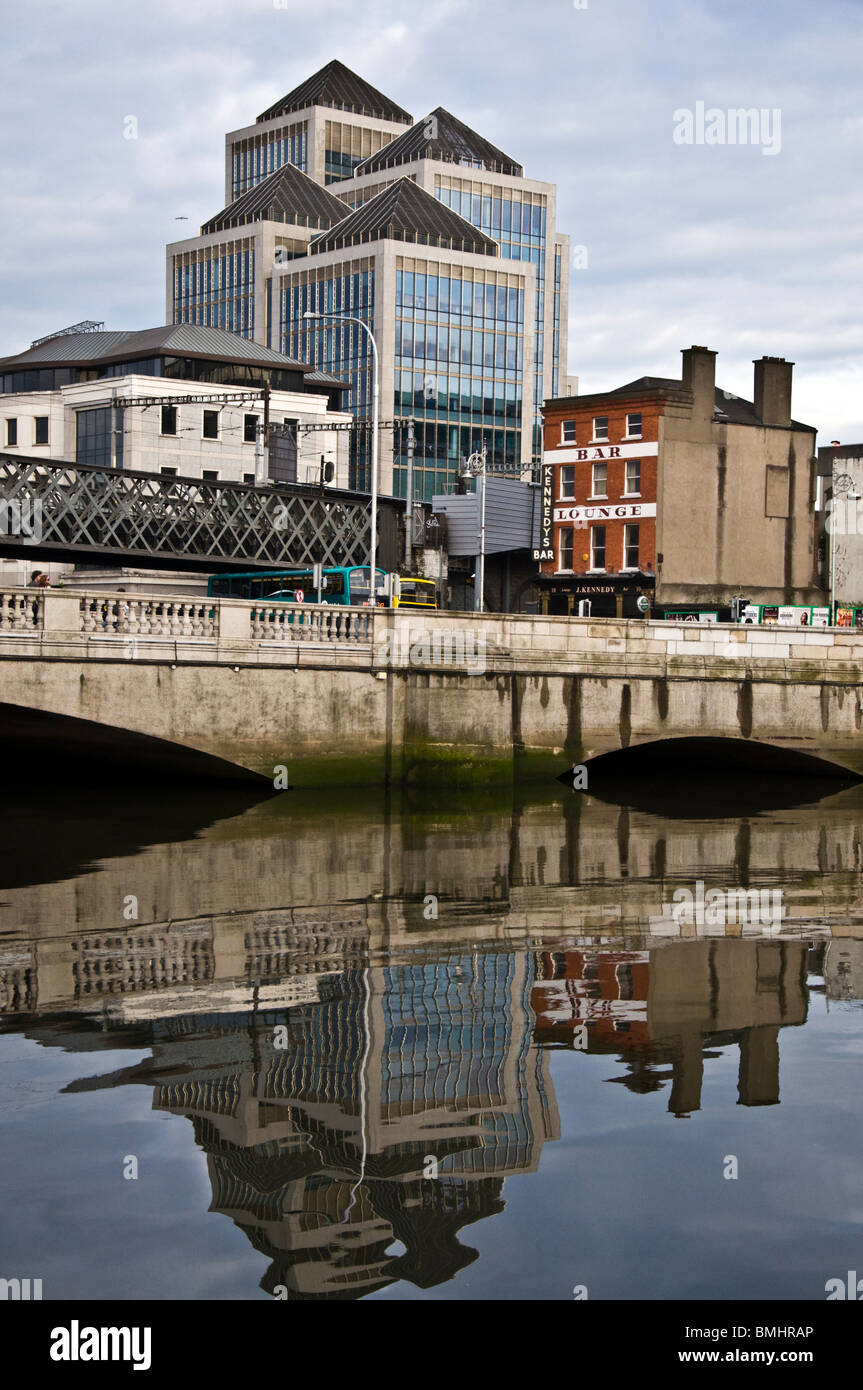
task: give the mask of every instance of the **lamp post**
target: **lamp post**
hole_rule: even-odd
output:
[[[318,320],[334,318],[346,323],[351,322],[359,325],[367,334],[371,344],[373,357],[373,407],[372,430],[371,493],[370,581],[370,607],[376,607],[377,584],[376,579],[377,517],[378,465],[379,399],[379,366],[378,351],[373,332],[361,318],[351,315],[345,315],[335,311],[320,313],[308,309],[303,316],[304,320]]]
[[[831,469],[831,517],[830,546],[830,611],[829,620],[831,626],[835,625],[836,614],[835,609],[836,567],[837,535],[842,533],[847,533],[847,500],[857,500],[858,495],[852,490],[855,486],[854,480],[848,473],[836,474],[837,459],[834,451]],[[838,496],[846,497],[846,506],[843,511],[844,532],[837,513],[836,502]]]
[[[484,592],[486,509],[486,468],[487,448],[484,442],[481,449],[473,452],[465,462],[461,471],[461,477],[477,476],[482,479],[481,491],[480,548],[477,593],[475,604],[475,611],[484,612]]]

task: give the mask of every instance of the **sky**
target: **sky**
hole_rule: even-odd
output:
[[[224,134],[244,125],[332,58],[339,58],[419,119],[441,104],[525,166],[526,175],[558,184],[558,228],[572,239],[568,362],[583,392],[608,390],[641,375],[680,376],[680,349],[695,343],[717,350],[717,385],[751,400],[753,359],[766,354],[795,361],[792,415],[819,430],[819,443],[863,441],[863,323],[858,298],[863,269],[863,91],[863,0],[426,0],[410,5],[371,0],[73,0],[1,0],[4,49],[0,107],[3,179],[0,183],[0,356],[24,350],[33,339],[86,318],[116,329],[150,328],[165,322],[165,243],[189,236],[224,205]],[[726,112],[742,107],[760,112],[757,143],[720,143]],[[711,142],[683,144],[688,111],[695,122],[700,102]]]

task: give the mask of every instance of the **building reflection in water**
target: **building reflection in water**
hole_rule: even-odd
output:
[[[234,979],[215,980],[204,924],[190,946],[207,979],[170,988],[172,948],[150,936],[150,970],[133,954],[100,977],[92,943],[68,943],[78,967],[73,997],[46,1009],[32,1008],[41,982],[31,974],[5,995],[6,1026],[71,1051],[149,1047],[150,1058],[112,1074],[76,1080],[67,1089],[77,1092],[138,1083],[153,1087],[154,1108],[188,1118],[208,1164],[213,1210],[231,1218],[269,1262],[260,1286],[271,1294],[294,1299],[356,1299],[403,1279],[425,1289],[449,1280],[478,1257],[464,1237],[466,1226],[503,1211],[505,1179],[537,1171],[543,1144],[561,1136],[550,1070],[552,1056],[562,1050],[607,1054],[625,1067],[623,1076],[604,1076],[639,1094],[668,1089],[668,1111],[680,1117],[700,1108],[704,1062],[732,1045],[739,1049],[739,1103],[750,1107],[779,1103],[779,1030],[807,1021],[807,973],[824,973],[828,990],[850,999],[859,943],[721,939],[671,942],[648,949],[488,946],[423,949],[385,961],[370,946],[367,926],[358,922],[259,926],[234,938]]]
[[[679,1117],[700,1109],[705,1056],[718,1047],[739,1046],[738,1103],[748,1106],[779,1104],[779,1032],[782,1027],[804,1024],[807,1014],[807,944],[797,941],[726,940],[692,943],[670,943],[655,951],[564,951],[543,953],[531,1002],[537,1017],[535,1036],[540,1044],[618,1055],[626,1066],[626,1076],[613,1078],[637,1094],[655,1091],[670,1079],[668,1110]]]

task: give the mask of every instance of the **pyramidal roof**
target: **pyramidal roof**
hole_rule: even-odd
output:
[[[523,167],[443,108],[439,106],[424,119],[397,137],[382,149],[359,164],[353,175],[358,176],[421,159],[429,159],[521,177],[524,173]]]
[[[442,247],[485,255],[499,255],[498,244],[407,177],[401,177],[334,226],[312,240],[310,253],[332,250],[382,239],[396,240]]]
[[[263,220],[284,222],[321,229],[327,228],[345,217],[345,206],[324,188],[295,166],[286,164],[255,186],[248,190],[201,227],[202,234],[223,230],[230,227]]]
[[[413,119],[411,115],[339,61],[334,59],[257,117],[258,123],[289,113],[317,105],[410,125]]]

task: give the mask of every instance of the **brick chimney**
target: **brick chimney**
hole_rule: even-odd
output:
[[[754,361],[754,389],[753,396],[755,412],[764,425],[789,427],[791,420],[791,399],[793,363],[781,358],[765,356]]]
[[[682,350],[683,386],[693,392],[693,418],[705,421],[712,421],[715,404],[715,364],[716,352],[702,346],[693,346],[688,349]]]

